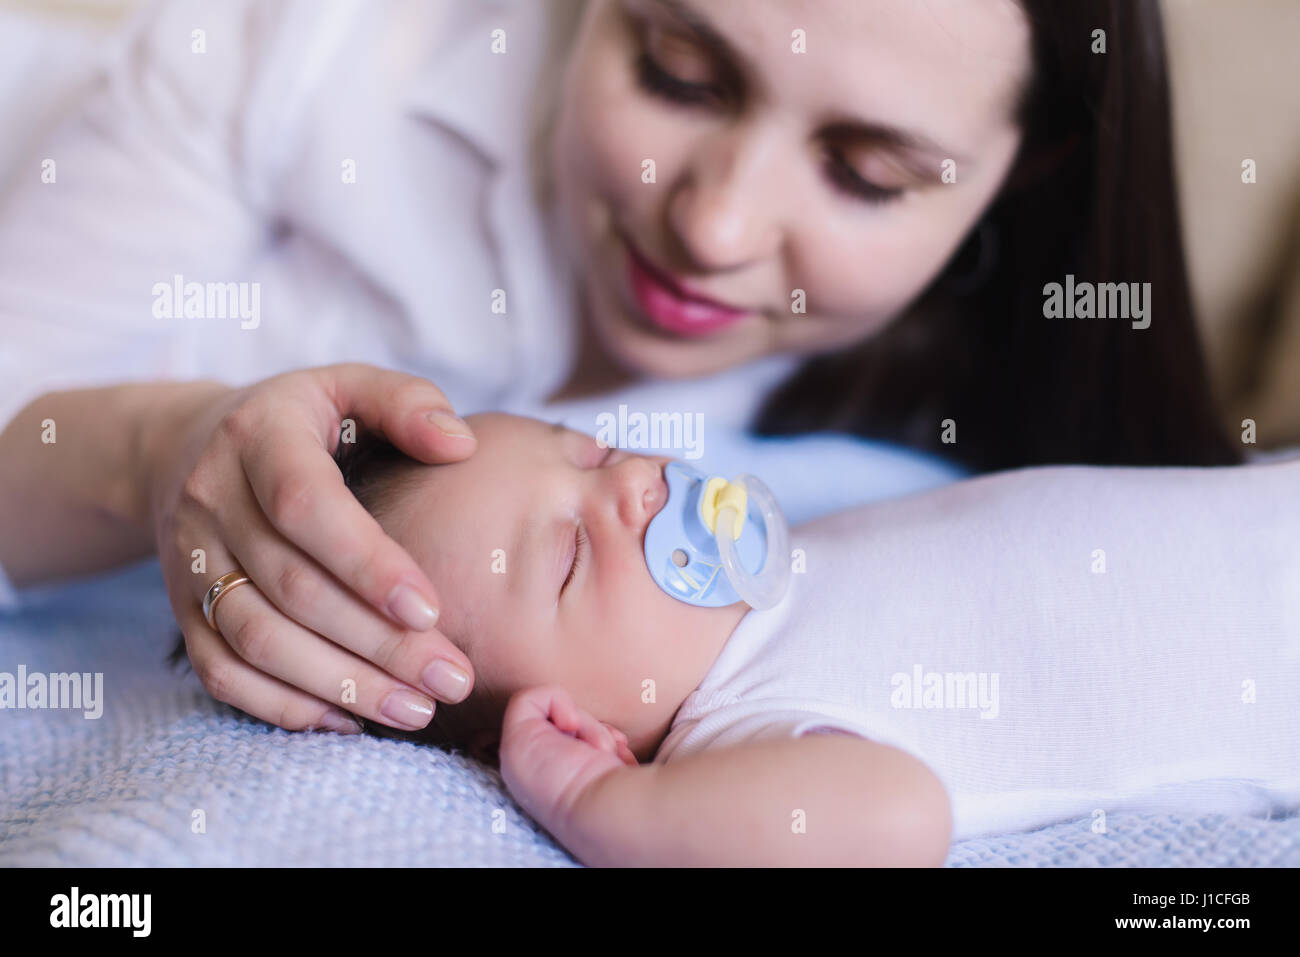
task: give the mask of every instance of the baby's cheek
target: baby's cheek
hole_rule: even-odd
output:
[[[684,651],[701,625],[703,616],[707,617],[708,611],[673,598],[651,583],[651,590],[638,596],[635,613],[629,616],[628,627],[633,637],[628,646],[635,649],[637,663],[642,665],[647,672],[653,671],[661,684],[668,676],[676,677],[688,664]]]
[[[667,643],[663,637],[670,620],[668,614],[674,605],[680,604],[660,590],[642,564],[639,568],[626,567],[618,569],[619,588],[602,589],[594,615],[592,658],[603,662],[613,680],[626,681],[633,670],[640,674],[658,666]]]
[[[471,657],[475,668],[476,682],[487,681],[496,693],[507,696],[521,690],[552,683],[564,683],[563,657],[557,653],[557,642],[550,624],[543,625],[534,619],[506,619],[498,628],[480,633]]]

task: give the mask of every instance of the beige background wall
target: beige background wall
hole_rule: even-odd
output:
[[[1300,2],[1296,0],[1164,0],[1173,78],[1181,197],[1193,282],[1210,358],[1230,423],[1249,415],[1259,422],[1261,445],[1300,442],[1300,203]],[[1257,184],[1241,183],[1241,163],[1246,157],[1257,161]]]

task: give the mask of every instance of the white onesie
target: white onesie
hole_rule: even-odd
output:
[[[946,785],[952,801],[955,840],[1125,809],[1266,814],[1280,806],[1300,807],[1300,461],[1226,468],[1141,468],[1037,467],[987,476],[821,518],[792,531],[793,584],[781,606],[745,615],[697,690],[686,698],[654,760],[665,763],[699,751],[829,727],[906,749],[927,763]]]

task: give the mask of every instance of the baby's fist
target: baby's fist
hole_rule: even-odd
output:
[[[552,830],[569,815],[585,790],[603,776],[621,767],[638,765],[622,732],[600,721],[577,706],[566,690],[554,684],[519,691],[511,697],[504,715],[499,753],[501,773],[513,797],[531,816]]]

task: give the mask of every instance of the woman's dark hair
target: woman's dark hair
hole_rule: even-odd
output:
[[[885,330],[854,348],[810,358],[765,400],[752,426],[761,435],[827,430],[880,438],[942,454],[981,471],[1054,463],[1157,465],[1214,465],[1240,463],[1241,451],[1222,432],[1194,319],[1177,199],[1164,36],[1158,0],[1018,0],[1032,29],[1034,75],[1019,107],[1022,145],[1002,192],[933,284]],[[1079,282],[1150,283],[1149,328],[1136,329],[1124,318],[1044,318],[1044,285],[1065,282],[1069,273]],[[961,288],[981,245],[996,239],[996,261],[975,289]],[[957,443],[941,443],[941,420],[956,421]],[[1106,53],[1093,52],[1095,30],[1105,30]]]

